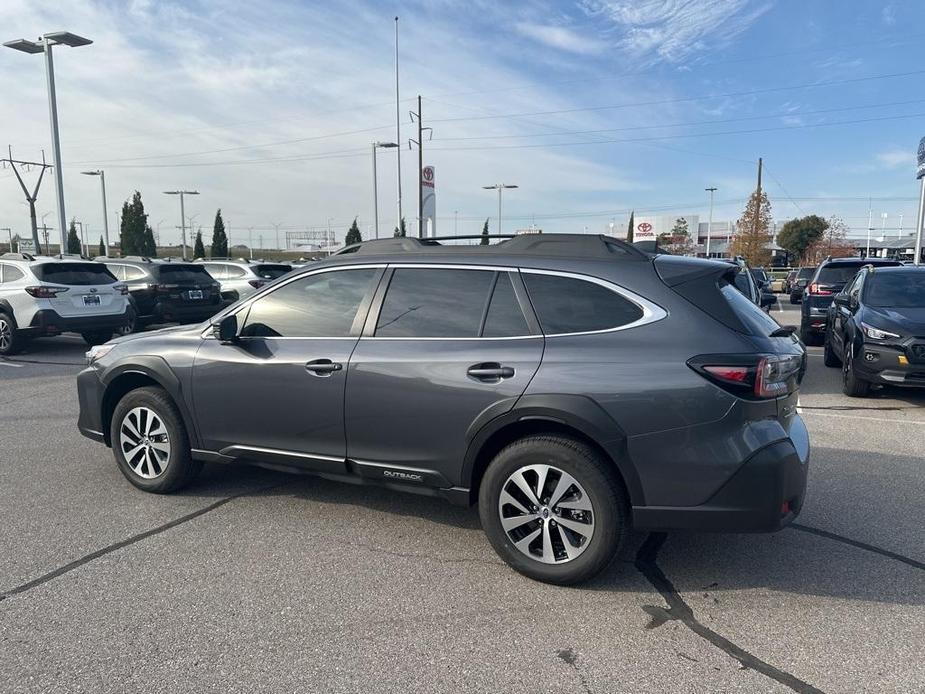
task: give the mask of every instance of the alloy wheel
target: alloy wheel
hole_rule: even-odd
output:
[[[9,349],[12,343],[12,329],[10,324],[6,318],[0,318],[0,351],[5,351]]]
[[[120,426],[120,446],[126,462],[135,474],[145,479],[153,479],[162,475],[168,467],[171,449],[169,436],[163,421],[158,414],[148,407],[135,407],[126,414]]]
[[[519,551],[533,560],[548,564],[561,564],[575,559],[587,549],[594,532],[594,510],[590,498],[580,483],[565,471],[551,465],[535,464],[518,468],[504,483],[498,500],[498,511],[501,524],[510,541]]]

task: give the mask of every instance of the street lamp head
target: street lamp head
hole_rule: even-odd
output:
[[[374,142],[375,146],[379,148],[396,148],[400,146],[396,143],[390,142]]]
[[[517,185],[509,185],[503,184],[502,187],[508,189],[515,189],[520,187]]]
[[[42,53],[44,49],[43,45],[38,42],[31,41],[24,39],[19,39],[3,43],[3,45],[7,47],[27,53],[32,54]]]
[[[67,45],[71,47],[78,47],[88,45],[93,43],[91,40],[69,32],[62,31],[60,32],[52,32],[44,35],[44,39],[53,41],[54,43]]]
[[[86,175],[93,176],[97,176],[101,175],[102,172],[99,170],[95,170],[93,171],[82,171],[81,174]]]

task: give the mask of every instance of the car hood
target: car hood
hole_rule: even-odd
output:
[[[867,307],[864,318],[868,322],[875,327],[891,330],[905,336],[925,336],[925,307],[895,308]]]
[[[121,344],[147,338],[164,336],[170,334],[180,334],[197,335],[201,333],[203,329],[203,324],[197,324],[195,325],[180,325],[163,328],[156,330],[134,333],[112,339],[110,343],[117,344]]]

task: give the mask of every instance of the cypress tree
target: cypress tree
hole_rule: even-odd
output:
[[[210,257],[228,257],[228,242],[220,207],[216,213],[214,222]]]
[[[205,251],[202,239],[202,232],[201,227],[197,232],[195,237],[194,250],[193,252],[194,258],[205,258]]]
[[[357,219],[356,217],[348,230],[345,237],[345,245],[349,245],[362,242],[362,236],[357,223]]]
[[[626,241],[629,243],[633,243],[634,237],[634,209],[630,214]]]
[[[104,241],[102,236],[101,235],[99,242],[98,252],[98,256],[104,256],[106,255],[106,251]]]
[[[489,237],[489,221],[490,220],[486,219],[481,233],[480,245],[489,245],[490,241]]]
[[[403,216],[400,221],[400,227],[395,227],[393,235],[395,237],[406,237],[406,230],[405,219]]]
[[[77,233],[75,220],[72,218],[67,235],[67,253],[79,255],[82,250],[81,243]]]

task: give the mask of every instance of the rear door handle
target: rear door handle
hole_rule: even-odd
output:
[[[489,381],[499,380],[505,378],[514,377],[515,371],[512,367],[502,366],[500,363],[482,363],[473,365],[468,368],[467,373],[470,377],[480,380]]]
[[[334,362],[329,359],[318,359],[307,362],[305,365],[305,369],[310,373],[317,376],[329,376],[333,373],[342,370],[343,366],[341,363]]]

